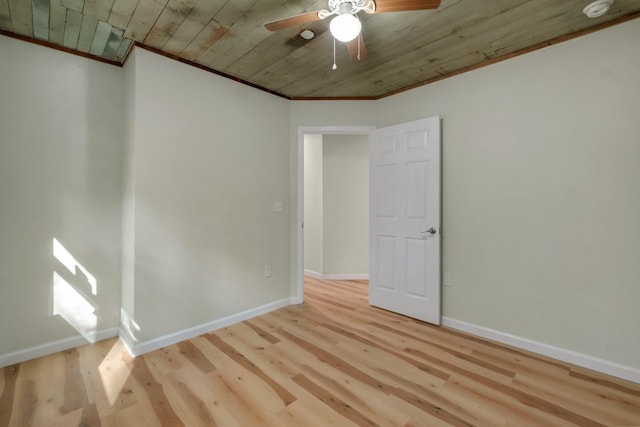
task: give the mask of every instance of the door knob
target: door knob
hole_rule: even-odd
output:
[[[432,235],[434,235],[436,233],[436,229],[433,227],[431,227],[431,228],[423,230],[423,231],[420,232],[423,233],[428,233]]]

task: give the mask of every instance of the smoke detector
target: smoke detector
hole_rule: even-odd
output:
[[[601,16],[607,13],[614,0],[596,0],[588,5],[583,9],[583,13],[590,18],[596,18]]]

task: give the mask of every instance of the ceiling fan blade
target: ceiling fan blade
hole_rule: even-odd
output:
[[[271,31],[276,31],[287,28],[303,24],[317,21],[321,19],[318,15],[318,11],[314,11],[285,18],[270,22],[264,24],[265,28]]]
[[[357,38],[347,43],[347,47],[350,59],[353,61],[357,61],[362,60],[367,57],[367,52],[362,34],[362,31]]]
[[[434,9],[438,8],[440,4],[440,0],[375,0],[375,13],[380,13],[404,11]]]

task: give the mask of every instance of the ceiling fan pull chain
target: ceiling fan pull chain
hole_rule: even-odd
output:
[[[336,40],[334,36],[333,45],[333,64],[332,69],[335,70],[337,69],[336,60]]]

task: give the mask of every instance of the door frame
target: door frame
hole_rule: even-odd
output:
[[[343,135],[369,135],[370,131],[377,128],[375,126],[302,126],[298,128],[298,147],[297,170],[297,204],[296,235],[296,274],[295,278],[296,286],[296,292],[293,298],[295,303],[300,304],[304,302],[304,231],[302,227],[304,219],[304,136],[308,134],[319,134],[324,135],[328,134]]]

